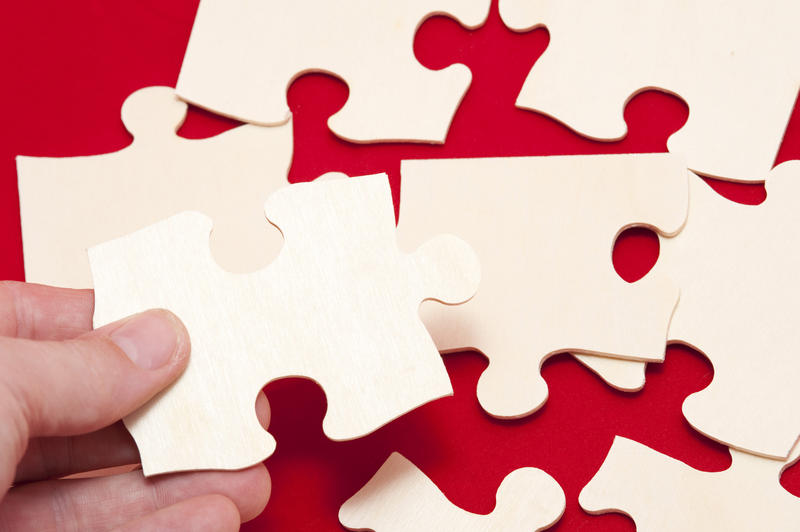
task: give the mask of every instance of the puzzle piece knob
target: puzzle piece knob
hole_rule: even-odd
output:
[[[160,138],[166,136],[173,136],[185,120],[188,106],[185,102],[178,99],[173,88],[161,86],[154,86],[141,89],[129,95],[122,106],[121,114],[122,120],[127,130],[136,138],[141,141],[151,138]]]

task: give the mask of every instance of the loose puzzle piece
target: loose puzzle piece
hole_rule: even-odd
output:
[[[270,192],[286,184],[292,153],[292,126],[269,128],[246,125],[208,139],[190,141],[174,134],[186,116],[187,105],[175,97],[173,88],[149,86],[130,95],[122,107],[122,121],[134,137],[133,143],[120,151],[103,155],[67,158],[17,157],[26,279],[32,282],[76,288],[91,288],[91,274],[86,254],[87,247],[127,234],[187,209],[199,210],[211,216],[215,223],[210,245],[215,257],[224,268],[237,272],[250,271],[266,265],[281,247],[280,235],[264,223],[263,204]]]
[[[776,532],[796,531],[800,518],[800,500],[783,489],[779,482],[781,472],[797,459],[798,453],[794,452],[788,462],[779,461],[731,450],[732,466],[723,472],[703,472],[631,440],[617,436],[602,466],[590,482],[581,492],[579,499],[582,508],[592,514],[619,512],[630,515],[640,532],[704,532],[714,530],[730,532],[749,532],[757,530]]]
[[[329,126],[338,136],[357,142],[398,140],[443,142],[454,114],[471,80],[471,72],[460,63],[435,72],[424,67],[414,58],[413,41],[417,28],[428,16],[444,14],[455,17],[469,29],[482,25],[488,16],[490,0],[409,0],[398,2],[363,0],[300,0],[292,2],[233,0],[201,0],[177,85],[179,96],[202,107],[249,122],[270,125],[282,123],[290,116],[285,93],[293,80],[307,72],[326,72],[340,77],[348,84],[350,95],[343,109],[330,118]]]
[[[340,508],[339,520],[349,530],[370,530],[376,532],[404,532],[409,531],[434,532],[533,532],[546,529],[558,521],[565,510],[565,496],[557,482],[544,471],[534,468],[521,468],[510,473],[503,481],[497,491],[497,506],[491,514],[483,515],[470,513],[455,506],[443,495],[431,480],[399,453],[393,453],[369,482]]]
[[[145,475],[193,469],[239,469],[264,460],[274,451],[274,439],[260,427],[253,408],[257,392],[269,381],[288,376],[303,376],[315,380],[327,394],[328,408],[323,424],[324,432],[335,441],[360,437],[424,403],[453,393],[440,355],[418,315],[419,304],[427,298],[454,304],[470,299],[477,287],[481,270],[471,248],[454,236],[438,236],[407,256],[399,251],[395,239],[394,211],[387,177],[379,175],[292,185],[272,194],[265,207],[269,220],[282,231],[285,241],[280,254],[267,268],[250,274],[231,274],[216,266],[207,244],[213,222],[201,213],[185,212],[160,223],[89,250],[96,295],[95,325],[101,325],[153,306],[172,310],[183,320],[192,338],[192,356],[187,369],[173,386],[124,420],[139,448]]]
[[[668,140],[668,150],[686,157],[689,168],[704,174],[737,181],[762,181],[772,167],[800,87],[800,34],[795,26],[800,14],[800,4],[794,0],[776,0],[763,10],[748,0],[706,0],[698,2],[615,0],[588,2],[581,0],[500,0],[500,14],[507,27],[521,32],[545,24],[550,34],[550,44],[532,69],[518,96],[517,106],[549,114],[583,134],[598,139],[619,139],[627,133],[622,110],[629,99],[641,90],[658,89],[677,95],[687,101],[690,111],[686,125]]]
[[[688,206],[687,169],[679,158],[666,154],[550,157],[533,157],[403,161],[399,228],[401,246],[410,249],[432,233],[449,232],[463,236],[476,250],[482,261],[482,284],[475,297],[463,306],[446,310],[423,304],[421,315],[440,351],[454,351],[470,348],[480,350],[491,362],[478,382],[478,397],[483,408],[495,417],[510,418],[528,415],[543,405],[548,389],[539,369],[548,356],[563,351],[604,355],[642,361],[663,361],[670,317],[678,299],[678,290],[665,276],[651,274],[631,285],[616,274],[610,257],[616,237],[626,226],[647,225],[664,234],[675,234],[683,226]],[[605,371],[604,378],[625,389],[643,370],[643,363],[631,370],[624,364],[604,364],[585,357],[596,371]]]
[[[800,403],[800,329],[796,309],[800,294],[800,211],[796,208],[800,197],[800,163],[788,162],[776,167],[766,179],[768,198],[758,206],[736,204],[720,196],[698,177],[690,177],[690,208],[685,228],[676,238],[661,240],[660,259],[654,270],[671,277],[681,289],[681,296],[669,329],[670,340],[683,342],[705,353],[713,364],[715,377],[707,388],[688,397],[682,406],[684,414],[693,427],[710,437],[732,447],[784,460],[800,434],[800,409],[788,407]]]

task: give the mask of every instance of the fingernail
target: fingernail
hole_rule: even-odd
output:
[[[174,315],[166,311],[154,310],[142,313],[131,318],[110,334],[110,338],[138,367],[150,370],[159,368],[165,365],[178,351],[185,333],[183,327]]]

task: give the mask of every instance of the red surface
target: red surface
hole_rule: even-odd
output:
[[[326,405],[323,392],[310,381],[284,379],[267,387],[273,410],[272,431],[278,442],[278,451],[267,462],[273,478],[273,496],[263,516],[245,526],[245,530],[339,530],[337,508],[365,482],[391,452],[398,449],[428,474],[453,502],[473,512],[490,512],[500,480],[513,469],[532,465],[551,473],[567,493],[567,511],[555,530],[633,530],[633,521],[621,515],[589,516],[577,504],[577,494],[601,464],[615,434],[630,437],[702,470],[724,470],[731,461],[725,448],[697,434],[682,418],[680,407],[685,396],[708,385],[714,370],[705,356],[682,347],[671,346],[664,365],[649,365],[646,389],[633,395],[614,391],[572,359],[562,355],[550,359],[542,370],[550,388],[550,400],[538,414],[515,422],[497,421],[482,413],[475,397],[475,382],[487,363],[475,352],[444,357],[455,388],[455,396],[426,405],[360,441],[330,443],[320,431]],[[20,154],[66,156],[102,153],[120,149],[131,142],[119,119],[120,105],[129,93],[143,86],[175,83],[198,0],[48,1],[8,3],[0,20],[0,65],[5,79],[0,88],[3,111],[0,121],[0,279],[23,279],[14,155]],[[488,23],[478,31],[468,32],[452,21],[438,16],[422,24],[414,45],[418,59],[431,69],[461,61],[472,69],[473,83],[455,117],[447,142],[442,146],[400,144],[356,145],[337,140],[326,128],[326,119],[347,101],[346,84],[325,75],[303,76],[289,90],[289,103],[294,113],[295,153],[290,179],[307,180],[329,170],[357,174],[388,171],[397,198],[401,158],[643,152],[664,150],[668,136],[685,122],[689,111],[681,100],[656,92],[640,93],[625,109],[630,134],[620,143],[599,143],[580,138],[551,119],[514,108],[515,97],[527,73],[548,42],[546,29],[518,35],[504,28],[494,7]],[[640,278],[657,260],[658,242],[652,233],[638,228],[623,233],[614,252],[614,263],[621,276],[630,282]],[[193,109],[180,134],[193,138],[214,135],[236,123]],[[759,203],[766,196],[762,185],[712,184],[725,197],[744,203]],[[800,112],[796,108],[777,162],[800,155]],[[783,474],[782,485],[800,495],[800,469],[794,467]],[[531,208],[548,198],[531,197]]]

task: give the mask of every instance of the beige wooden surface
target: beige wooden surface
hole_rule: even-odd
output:
[[[232,274],[218,267],[209,252],[208,236],[213,227],[210,218],[195,212],[182,213],[125,237],[89,249],[96,294],[95,322],[97,326],[148,308],[159,307],[172,310],[183,320],[192,338],[192,355],[187,370],[170,388],[124,420],[138,445],[145,475],[192,469],[239,469],[266,459],[276,447],[273,438],[259,426],[254,409],[256,394],[268,382],[285,376],[306,376],[320,384],[329,402],[322,429],[332,440],[359,438],[426,402],[452,393],[450,381],[440,356],[417,312],[425,298],[456,304],[471,298],[481,277],[478,261],[470,247],[455,236],[439,235],[408,255],[397,249],[391,192],[385,174],[347,179],[326,179],[288,186],[272,194],[265,207],[269,220],[281,230],[286,240],[278,258],[265,269],[249,274]]]
[[[800,403],[800,331],[796,304],[800,297],[800,209],[800,162],[787,162],[777,167],[767,178],[767,200],[758,206],[736,204],[720,196],[698,177],[690,178],[690,210],[684,230],[676,238],[662,239],[659,260],[652,273],[669,275],[681,289],[681,296],[669,329],[669,340],[692,345],[709,357],[714,369],[714,379],[708,387],[688,397],[683,404],[683,413],[693,427],[710,437],[732,447],[762,455],[785,459],[800,434],[800,411],[790,406]]]
[[[488,15],[490,0],[408,0],[401,2],[362,0],[298,0],[291,2],[236,0],[201,0],[177,85],[177,92],[184,99],[216,112],[250,122],[267,125],[281,124],[290,117],[285,94],[292,81],[306,72],[327,72],[341,78],[349,86],[349,97],[344,107],[329,119],[329,126],[338,136],[358,142],[397,140],[443,142],[453,115],[471,81],[471,73],[465,65],[457,64],[435,71],[423,67],[415,58],[413,44],[416,30],[429,15],[447,13],[469,28],[480,26]]]
[[[500,14],[507,26],[520,32],[544,24],[550,33],[550,44],[534,65],[519,94],[516,105],[549,114],[583,134],[596,139],[619,139],[628,132],[622,110],[632,95],[651,87],[678,95],[689,104],[688,122],[668,140],[669,151],[686,157],[689,168],[706,175],[740,181],[763,181],[773,164],[800,87],[800,34],[797,30],[800,6],[796,0],[774,0],[761,5],[745,0],[674,1],[670,0],[611,0],[592,2],[577,0],[500,0]]]
[[[453,505],[429,478],[399,453],[393,453],[367,484],[341,507],[339,513],[340,522],[349,530],[370,530],[376,532],[534,532],[546,529],[559,520],[564,511],[566,502],[563,491],[554,479],[542,470],[530,467],[518,469],[507,475],[497,490],[497,504],[494,511],[486,515],[474,514]]]
[[[131,94],[122,106],[122,121],[134,137],[133,143],[120,151],[103,155],[65,158],[17,157],[26,281],[75,288],[88,288],[92,286],[86,248],[122,236],[185,210],[199,210],[215,220],[210,249],[223,268],[236,272],[252,271],[266,265],[281,246],[280,236],[264,222],[263,204],[270,192],[286,184],[292,153],[292,125],[272,128],[245,125],[208,139],[188,140],[174,134],[185,118],[187,105],[175,97],[173,89],[166,87],[148,87]]]
[[[402,178],[399,231],[401,246],[411,249],[429,235],[446,232],[460,235],[477,250],[484,274],[477,295],[463,306],[448,308],[423,305],[422,317],[441,351],[475,348],[489,358],[489,366],[478,382],[478,397],[483,408],[492,415],[505,418],[521,417],[539,409],[547,398],[547,387],[539,371],[545,358],[557,352],[599,354],[641,361],[662,361],[664,354],[668,324],[678,298],[678,288],[664,275],[649,274],[634,284],[623,281],[612,268],[611,253],[617,234],[629,225],[647,225],[666,235],[680,231],[688,209],[687,169],[679,158],[666,154],[550,157],[533,157],[403,161],[401,169]],[[593,357],[581,358],[619,388],[625,388],[631,373],[643,375],[643,363],[630,370],[625,364],[607,365]]]
[[[800,499],[786,491],[779,483],[780,473],[797,459],[798,453],[793,452],[790,461],[782,462],[731,449],[732,464],[727,470],[719,472],[700,471],[637,442],[617,436],[603,464],[589,483],[581,491],[579,501],[585,511],[595,514],[617,511],[628,515],[635,521],[637,532],[707,532],[711,531],[740,532],[766,531],[773,532],[790,532],[796,530],[800,521]]]

